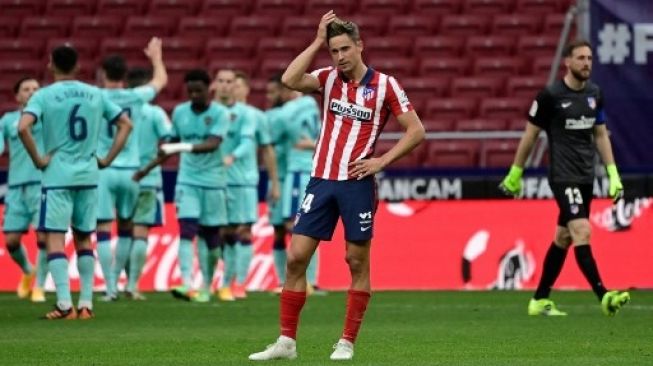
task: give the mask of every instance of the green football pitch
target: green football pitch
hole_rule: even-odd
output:
[[[653,365],[653,292],[632,292],[632,302],[613,318],[604,317],[593,295],[587,292],[554,292],[555,297],[561,309],[569,312],[569,316],[561,318],[527,317],[526,306],[531,293],[523,292],[378,292],[373,295],[356,347],[354,361],[347,363],[360,365]],[[179,301],[166,294],[149,294],[146,302],[135,302],[122,299],[114,303],[96,303],[96,319],[89,321],[47,321],[37,319],[52,306],[17,300],[14,294],[0,294],[0,365],[238,365],[253,364],[246,359],[249,353],[259,351],[276,338],[278,330],[278,297],[265,293],[254,293],[246,300],[233,303],[198,304]],[[273,365],[330,365],[329,355],[340,334],[344,317],[345,294],[341,292],[308,298],[300,323],[298,348],[299,358],[293,361],[274,361]]]

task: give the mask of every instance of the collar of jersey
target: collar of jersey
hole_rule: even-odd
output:
[[[363,86],[368,84],[372,79],[375,71],[373,68],[368,66],[368,71],[367,69],[366,73],[359,84],[359,86]],[[339,73],[342,80],[348,83],[350,81],[344,73],[340,72]]]

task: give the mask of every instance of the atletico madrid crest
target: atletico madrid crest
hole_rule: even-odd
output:
[[[587,97],[588,104],[591,109],[595,109],[596,107],[596,99],[593,97]]]

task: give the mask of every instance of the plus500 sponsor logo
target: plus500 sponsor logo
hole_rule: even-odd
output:
[[[336,114],[340,115],[354,119],[366,121],[370,121],[372,118],[372,110],[366,107],[337,100],[331,100],[330,106],[330,110]]]

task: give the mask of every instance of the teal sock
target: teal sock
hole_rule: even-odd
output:
[[[68,272],[68,261],[65,253],[59,252],[55,253],[48,254],[48,267],[53,279],[55,285],[57,301],[57,306],[63,310],[69,310],[72,306],[72,300],[71,296]]]
[[[138,282],[141,276],[147,253],[147,243],[146,239],[142,238],[135,238],[133,241],[129,262],[129,276],[127,288],[128,291],[133,292],[137,291],[138,287]]]
[[[21,242],[18,247],[9,248],[9,253],[14,262],[18,264],[24,274],[30,274],[32,271],[32,265],[29,261],[27,255],[24,245]]]
[[[120,276],[130,256],[131,245],[132,241],[131,232],[120,232],[118,238],[115,255],[115,260],[113,264],[112,271],[112,278],[114,282],[113,287],[117,289],[117,284],[120,278]]]
[[[85,250],[81,250],[77,252],[77,266],[80,278],[80,293],[79,297],[78,308],[86,307],[92,310],[93,306],[92,300],[93,296],[94,271],[95,261],[92,249]]]
[[[284,285],[286,278],[286,271],[287,255],[285,249],[273,249],[273,255],[274,263],[277,275],[280,285]]]
[[[38,242],[38,246],[36,266],[36,287],[43,289],[44,287],[48,272],[47,256],[47,252],[45,248],[45,243]]]
[[[318,268],[319,260],[318,251],[316,250],[311,259],[307,268],[307,282],[311,285],[315,286],[317,283]]]
[[[183,285],[190,288],[192,284],[192,275],[193,253],[193,244],[192,240],[184,239],[180,239],[178,251],[178,257],[179,267],[181,272]]]
[[[209,257],[209,251],[206,242],[202,237],[198,237],[197,242],[197,252],[199,265],[203,280],[203,285],[204,289],[210,289],[211,282],[211,278],[209,276],[209,268],[210,264]]]
[[[224,277],[223,286],[226,287],[230,286],[231,282],[235,278],[236,274],[236,244],[225,244],[223,253],[224,271]]]
[[[238,243],[237,252],[237,283],[242,285],[246,281],[249,270],[250,265],[253,255],[253,247],[251,241],[244,241]]]
[[[111,237],[109,232],[97,232],[97,245],[96,250],[103,274],[106,288],[106,292],[109,296],[117,293],[117,292],[114,286],[115,283],[113,279],[112,270],[113,257],[111,249]]]

